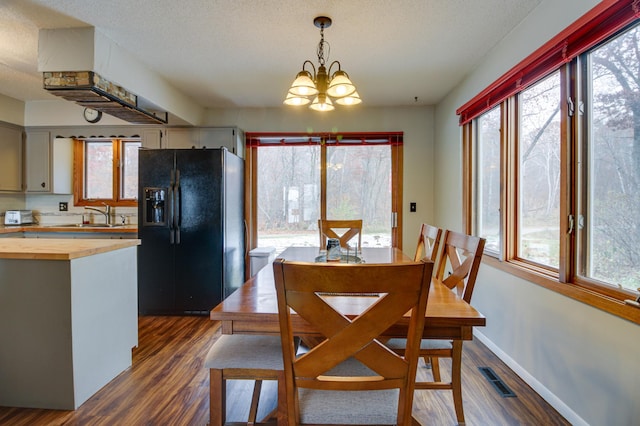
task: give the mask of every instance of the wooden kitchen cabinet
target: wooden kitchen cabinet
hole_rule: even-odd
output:
[[[4,123],[0,123],[0,191],[22,192],[23,188],[23,181],[22,177],[23,171],[23,130],[19,127]]]
[[[26,192],[31,193],[73,194],[73,139],[67,138],[51,138],[50,131],[28,131],[26,143]]]
[[[203,127],[199,128],[168,128],[166,131],[166,143],[164,147],[169,149],[176,148],[214,148],[225,147],[231,152],[243,158],[244,156],[244,132],[235,127]]]

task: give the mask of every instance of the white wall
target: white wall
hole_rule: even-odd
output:
[[[640,326],[578,302],[532,283],[483,264],[480,270],[472,304],[487,317],[487,326],[476,330],[477,334],[522,377],[574,424],[609,425],[637,425],[640,417],[640,382],[638,378],[638,357],[640,353]],[[461,132],[455,110],[598,3],[594,0],[545,0],[502,42],[498,44],[473,73],[435,108],[435,167],[437,175],[447,172],[448,180],[438,180],[436,186],[436,221],[439,226],[460,230],[462,226],[461,173]]]
[[[25,111],[25,106],[24,102],[17,100],[13,98],[2,95],[0,95],[0,121],[3,121],[22,126],[24,125]]]

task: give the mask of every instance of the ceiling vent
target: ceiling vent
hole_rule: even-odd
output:
[[[142,107],[145,103],[140,97],[105,79],[93,71],[73,71],[69,72],[43,72],[43,87],[50,93],[88,108],[100,111],[134,124],[154,124],[167,123],[168,116],[167,112],[153,110],[148,107]]]

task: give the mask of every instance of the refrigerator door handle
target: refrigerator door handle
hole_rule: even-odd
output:
[[[181,196],[180,175],[180,171],[178,168],[176,171],[176,180],[174,192],[175,202],[175,217],[174,223],[175,235],[175,244],[180,244],[180,240],[181,212]]]
[[[168,195],[169,213],[168,217],[169,231],[169,241],[171,245],[175,244],[174,235],[174,212],[175,208],[174,203],[174,170],[172,169],[170,173],[170,181]]]

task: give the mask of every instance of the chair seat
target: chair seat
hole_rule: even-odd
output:
[[[396,424],[397,419],[398,389],[375,391],[360,391],[356,392],[344,391],[326,391],[311,389],[299,389],[299,404],[301,415],[301,423],[308,424]]]
[[[379,391],[353,392],[347,395],[344,394],[350,391],[325,391],[310,389],[300,389],[299,392],[302,423],[317,424],[395,424],[397,417],[398,389]],[[354,358],[350,358],[323,374],[327,376],[376,376],[376,373]]]
[[[420,351],[433,350],[452,350],[452,342],[448,340],[426,339],[422,339],[420,345]],[[391,339],[387,342],[387,346],[392,349],[404,349],[406,346],[406,339],[393,338],[395,339]]]
[[[214,369],[231,369],[235,368],[254,369],[283,370],[282,348],[279,336],[257,335],[246,335],[234,334],[232,335],[223,335],[213,344],[208,353],[204,363],[205,368]]]

